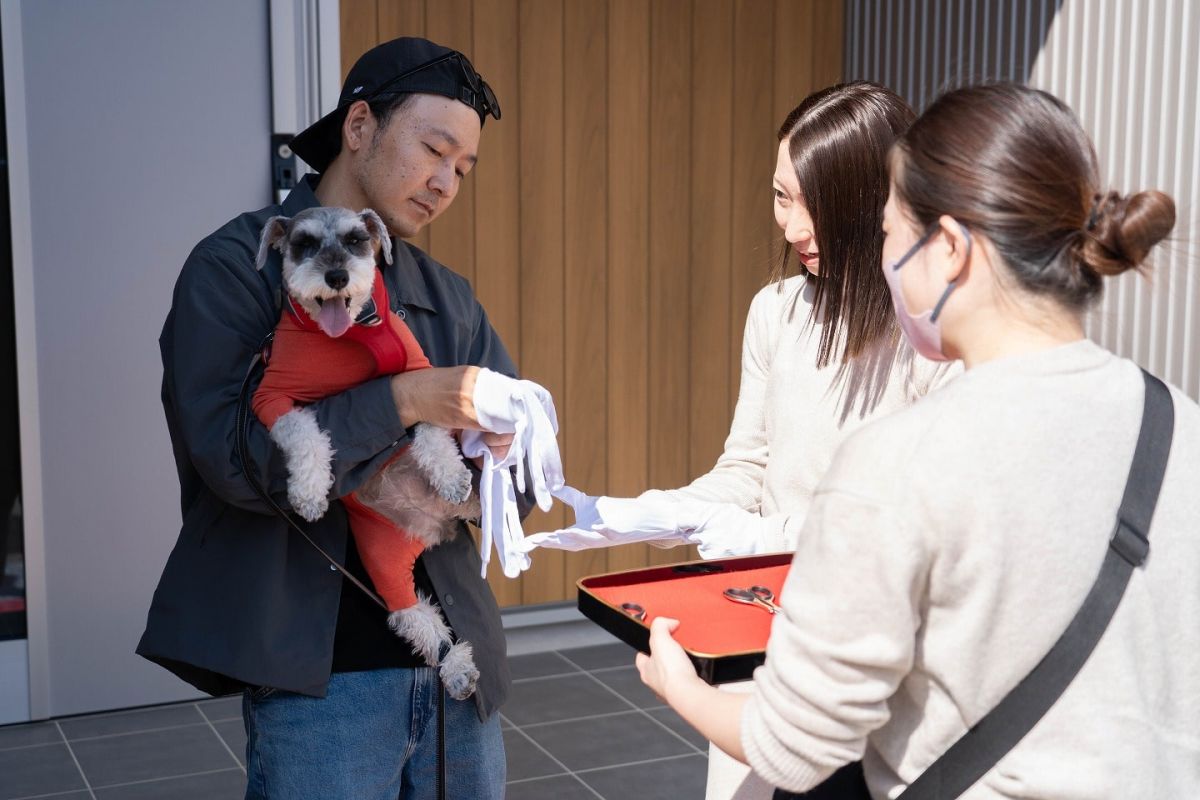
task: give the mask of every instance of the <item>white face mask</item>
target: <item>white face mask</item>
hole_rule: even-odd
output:
[[[942,338],[938,318],[951,292],[956,286],[957,281],[951,281],[933,308],[919,315],[913,315],[906,308],[900,283],[899,269],[927,244],[940,229],[940,225],[935,222],[899,260],[884,263],[883,268],[884,276],[889,288],[898,321],[907,340],[920,355],[932,361],[950,361],[942,349]],[[971,248],[971,237],[966,227],[958,223],[967,241],[967,258],[969,259]]]

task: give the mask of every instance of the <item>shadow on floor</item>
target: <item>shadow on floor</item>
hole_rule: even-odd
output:
[[[514,681],[512,694],[501,715],[508,765],[507,800],[659,800],[703,797],[707,764],[706,743],[642,685],[633,666],[633,650],[620,643],[510,657]],[[240,696],[12,726],[0,727],[0,800],[85,800],[238,800],[244,796],[244,738]]]

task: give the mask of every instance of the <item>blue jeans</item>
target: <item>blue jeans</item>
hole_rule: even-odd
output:
[[[243,699],[243,715],[247,733],[246,763],[248,779],[246,800],[432,800],[436,798],[437,764],[437,696],[443,689],[433,669],[416,667],[333,674],[324,699],[280,691],[247,690]],[[498,713],[481,724],[473,700],[457,701],[445,696],[447,797],[451,800],[503,800],[506,766]]]

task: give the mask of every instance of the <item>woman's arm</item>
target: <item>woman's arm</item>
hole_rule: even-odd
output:
[[[808,515],[795,558],[779,600],[782,610],[773,623],[764,666],[755,671],[753,695],[741,696],[720,692],[700,682],[686,654],[671,636],[673,620],[653,620],[650,656],[637,657],[643,680],[690,723],[723,750],[748,763],[771,784],[794,791],[804,791],[820,783],[842,765],[862,758],[869,734],[886,723],[890,715],[888,702],[912,667],[923,593],[927,580],[930,548],[908,505],[899,510],[891,475],[904,458],[886,444],[869,441],[870,447],[844,447]]]
[[[652,621],[650,640],[652,655],[638,654],[635,660],[643,682],[678,713],[687,722],[724,752],[745,763],[746,757],[743,749],[741,720],[743,708],[750,695],[720,691],[699,678],[685,651],[671,635],[680,626],[679,621],[661,617]]]

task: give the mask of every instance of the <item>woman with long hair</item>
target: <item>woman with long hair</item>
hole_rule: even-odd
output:
[[[937,772],[937,797],[1071,798],[1191,796],[1200,782],[1200,630],[1195,623],[1200,607],[1200,406],[1085,338],[1081,315],[1099,295],[1104,278],[1138,268],[1174,225],[1174,203],[1161,192],[1102,191],[1093,146],[1068,107],[1044,92],[1011,83],[957,89],[942,96],[901,137],[892,152],[882,265],[905,337],[928,358],[961,360],[967,371],[938,392],[855,433],[840,448],[809,511],[752,695],[721,693],[701,682],[671,634],[678,622],[653,620],[650,656],[637,657],[643,680],[708,738],[786,791],[807,791],[843,765],[860,759],[871,797],[896,798],[960,738],[976,751],[979,780],[950,778],[966,761],[954,754],[955,770]],[[1155,503],[1150,470],[1133,466],[1135,447],[1168,456]],[[1039,667],[1036,679],[1016,689],[1051,652],[1059,638],[1077,673]],[[1021,727],[987,716],[1012,691]],[[1081,652],[1080,630],[1092,630],[1094,650]],[[1110,622],[1091,609],[1109,602]],[[1039,696],[1041,718],[1027,698]],[[1129,576],[1116,590],[1112,574]],[[1047,674],[1061,683],[1047,692]]]
[[[914,118],[912,110],[894,91],[866,81],[828,87],[807,97],[782,122],[772,188],[775,219],[785,238],[781,256],[768,285],[754,296],[745,326],[741,379],[734,418],[722,454],[712,469],[681,489],[647,492],[636,498],[589,497],[569,489],[561,496],[576,509],[577,527],[530,537],[529,543],[572,549],[618,544],[648,532],[658,544],[697,543],[703,558],[793,550],[817,486],[841,440],[870,421],[914,402],[950,371],[915,354],[900,338],[886,284],[878,268],[883,242],[881,222],[887,195],[887,152]],[[710,752],[708,799],[769,797],[772,789],[742,766],[715,749]]]

